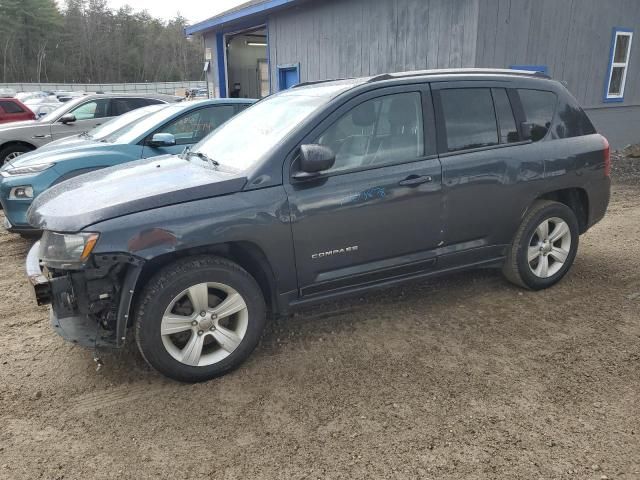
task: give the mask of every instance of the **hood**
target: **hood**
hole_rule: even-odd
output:
[[[208,168],[199,163],[193,163],[176,156],[165,156],[141,160],[84,174],[65,181],[47,190],[35,199],[27,214],[29,223],[37,229],[70,232],[76,232],[94,223],[125,215],[168,205],[233,193],[241,190],[246,182],[246,178],[238,174]]]
[[[79,139],[76,142],[52,145],[47,145],[27,153],[20,155],[3,166],[2,169],[9,169],[19,167],[23,167],[45,163],[59,163],[74,159],[94,157],[100,155],[115,155],[120,149],[121,145],[98,142],[87,139]]]

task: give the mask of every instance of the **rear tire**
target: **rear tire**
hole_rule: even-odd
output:
[[[161,373],[176,380],[186,382],[201,382],[220,376],[236,368],[247,359],[258,343],[264,329],[266,315],[265,302],[260,288],[253,277],[238,265],[223,258],[212,256],[200,256],[177,261],[160,270],[144,287],[136,310],[135,327],[137,344],[142,355],[149,364]]]
[[[511,282],[522,287],[534,290],[539,290],[550,287],[562,279],[572,265],[577,252],[579,240],[579,226],[575,213],[567,206],[561,203],[547,200],[539,200],[534,203],[524,218],[509,249],[503,271],[506,278]]]
[[[15,158],[24,153],[34,150],[34,148],[25,145],[19,144],[14,144],[6,147],[0,150],[0,166]]]

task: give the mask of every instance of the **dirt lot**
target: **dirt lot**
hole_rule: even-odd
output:
[[[34,306],[23,273],[23,260],[30,243],[14,235],[0,234],[0,470],[1,479],[176,478],[254,478],[599,479],[640,479],[640,187],[637,181],[616,184],[608,217],[582,238],[577,261],[570,275],[556,288],[536,293],[523,291],[504,282],[498,272],[475,272],[437,281],[427,281],[309,310],[271,325],[259,349],[245,366],[229,376],[199,386],[171,383],[149,369],[133,347],[118,354],[104,356],[105,368],[96,374],[90,352],[63,342],[50,330],[45,309]]]

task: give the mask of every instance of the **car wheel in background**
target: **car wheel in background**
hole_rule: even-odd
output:
[[[33,148],[26,145],[14,144],[15,145],[10,145],[0,150],[0,166],[12,160],[22,154],[33,150]]]
[[[264,329],[266,313],[264,299],[260,288],[253,277],[238,265],[223,258],[212,256],[199,256],[178,261],[160,270],[145,286],[138,303],[135,322],[136,337],[139,348],[146,361],[162,374],[179,381],[194,382],[204,381],[224,374],[239,366],[251,353],[258,343]]]
[[[579,241],[579,228],[576,216],[572,209],[562,203],[545,200],[535,202],[523,220],[510,247],[504,267],[503,272],[508,280],[520,286],[534,290],[538,290],[550,287],[562,279],[572,265],[576,255]]]

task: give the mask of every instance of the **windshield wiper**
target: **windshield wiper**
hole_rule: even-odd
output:
[[[201,152],[197,152],[189,150],[185,152],[184,153],[184,154],[187,159],[192,156],[198,157],[199,158],[208,162],[212,169],[214,169],[220,165],[217,161],[212,158]]]

